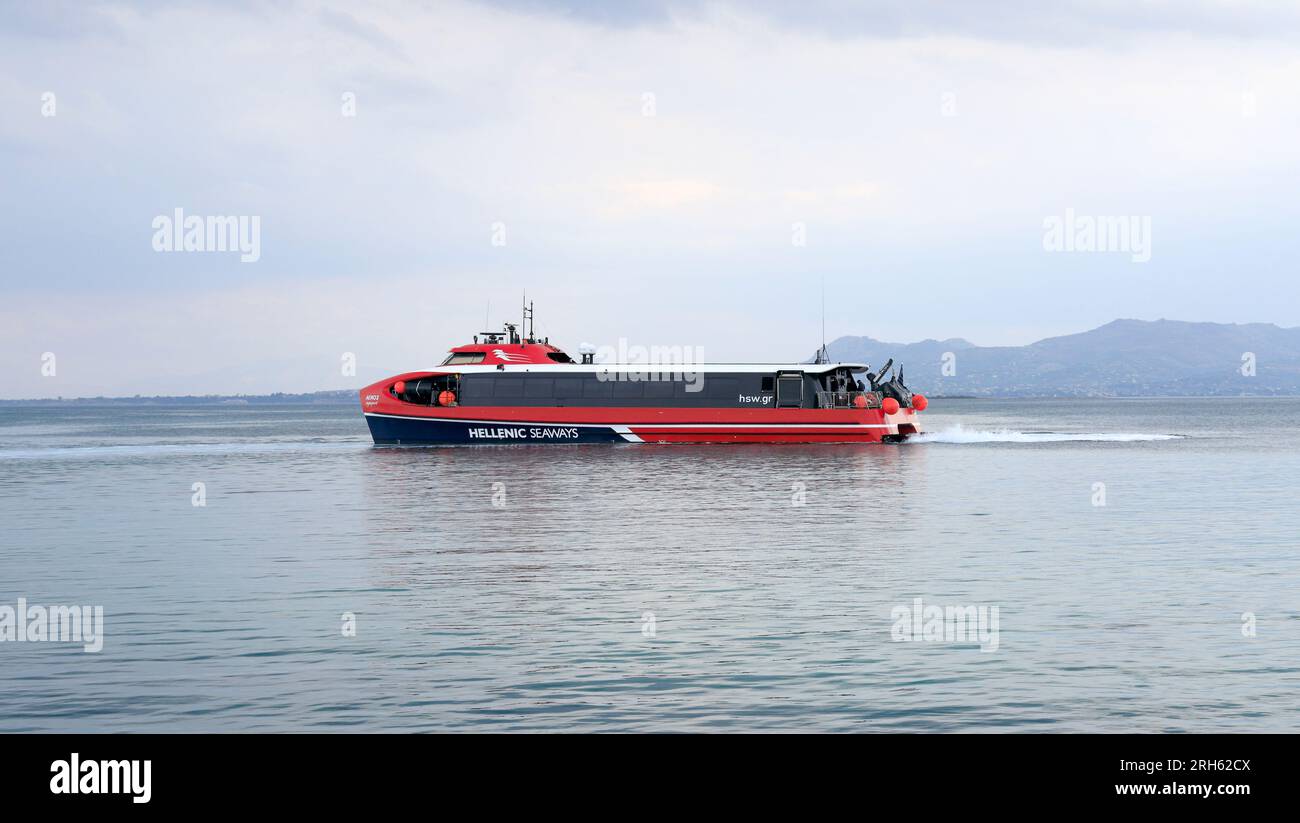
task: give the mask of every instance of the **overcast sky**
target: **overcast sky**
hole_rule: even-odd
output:
[[[0,397],[295,391],[338,388],[436,363],[447,348],[517,313],[522,290],[537,302],[538,329],[571,351],[581,343],[699,346],[710,360],[803,359],[819,344],[824,279],[827,337],[858,333],[896,342],[960,336],[979,344],[1021,344],[1126,317],[1300,324],[1300,14],[1272,3],[984,2],[556,3],[538,2],[4,3],[0,18]],[[189,215],[258,217],[261,257],[242,263],[236,251],[156,252],[154,220],[179,208]],[[1075,215],[1149,218],[1150,261],[1126,252],[1045,251],[1045,219]],[[346,352],[357,357],[358,377],[340,374]],[[55,375],[41,375],[44,353],[56,355]]]

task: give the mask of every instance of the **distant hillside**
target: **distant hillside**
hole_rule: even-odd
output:
[[[891,357],[904,366],[907,383],[915,390],[940,395],[1007,396],[1179,396],[1300,395],[1300,328],[1285,329],[1271,324],[1223,324],[1174,321],[1117,320],[1088,332],[1042,340],[1022,347],[979,347],[960,339],[902,344],[883,343],[868,337],[842,337],[827,345],[831,360],[865,362],[878,367]],[[1249,351],[1255,355],[1256,376],[1242,375],[1243,355]],[[941,371],[945,352],[952,352],[956,374],[945,377]]]
[[[945,352],[960,352],[978,347],[963,339],[955,338],[939,341],[931,339],[908,344],[882,342],[869,337],[843,336],[828,344],[828,352],[832,361],[863,362],[879,367],[891,357],[904,364],[923,364],[939,363]]]

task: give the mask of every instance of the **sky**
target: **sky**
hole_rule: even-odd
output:
[[[446,349],[518,315],[523,292],[536,303],[538,331],[573,353],[579,345],[688,346],[714,362],[803,360],[825,333],[903,342],[960,336],[980,345],[1023,344],[1125,318],[1300,324],[1300,9],[1267,2],[628,2],[284,2],[0,3],[0,398],[273,392],[345,388],[440,362]],[[179,209],[190,217],[237,217],[257,226],[257,253],[202,248],[167,250],[157,227]],[[1113,216],[1134,232],[1089,244],[1080,226]],[[1072,248],[1049,248],[1047,225],[1068,219]]]

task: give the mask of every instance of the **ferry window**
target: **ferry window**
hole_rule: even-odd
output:
[[[483,352],[470,352],[468,353],[452,353],[445,359],[441,365],[460,365],[477,364],[483,362],[485,355]]]
[[[766,375],[762,377],[761,391],[766,392],[770,392],[774,390],[774,378],[770,375]]]
[[[709,398],[728,399],[735,401],[739,392],[739,381],[735,378],[728,378],[716,377],[705,380],[705,390]]]
[[[516,377],[502,377],[495,380],[494,397],[499,398],[517,398],[522,396],[523,392],[522,384],[523,380]]]
[[[640,399],[643,397],[644,383],[640,382],[617,381],[612,384],[613,388],[613,397],[617,399]]]
[[[612,390],[613,382],[602,380],[593,375],[583,381],[583,394],[584,398],[601,399],[610,398],[612,395]]]
[[[696,373],[689,376],[685,379],[673,382],[674,388],[674,395],[679,398],[697,398],[705,396],[704,387],[708,383],[702,373]]]
[[[463,400],[477,400],[491,397],[492,393],[494,378],[490,376],[476,376],[471,379],[464,379],[461,383]]]
[[[549,352],[547,355],[550,360],[560,363],[573,363],[572,359],[566,354],[562,352]]]
[[[778,407],[802,407],[803,378],[799,375],[782,375],[779,382]]]
[[[524,396],[528,398],[543,399],[549,399],[553,397],[554,393],[554,382],[552,378],[546,378],[530,377],[525,380],[525,385]]]
[[[555,378],[555,397],[575,398],[582,396],[582,379],[578,378]]]
[[[644,397],[648,399],[654,399],[671,398],[673,395],[673,381],[656,381],[645,384]]]

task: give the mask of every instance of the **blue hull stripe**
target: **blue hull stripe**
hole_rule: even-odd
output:
[[[610,425],[521,423],[497,423],[474,421],[388,416],[368,414],[366,418],[375,444],[386,445],[476,444],[511,443],[595,443],[628,442],[629,438],[621,435]]]

